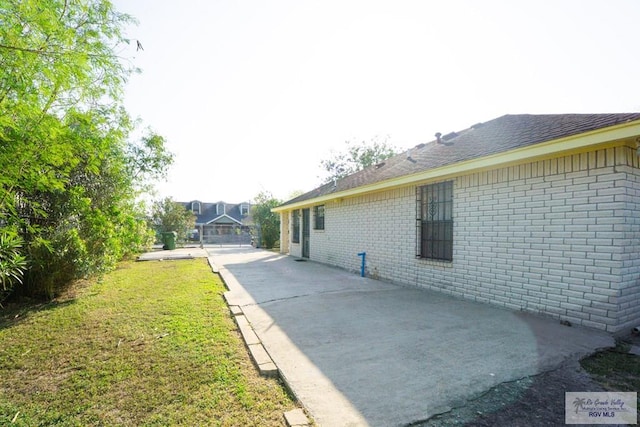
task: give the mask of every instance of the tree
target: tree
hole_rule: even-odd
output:
[[[291,192],[290,193],[287,198],[286,200],[290,200],[302,195],[306,193],[304,192],[306,191],[298,189]]]
[[[74,278],[102,272],[112,268],[118,260],[144,248],[150,242],[144,211],[134,200],[151,180],[163,176],[173,156],[165,150],[163,138],[149,130],[139,141],[130,141],[129,137],[136,126],[122,106],[123,84],[134,69],[114,53],[127,42],[120,31],[134,18],[117,12],[108,0],[0,0],[0,164],[0,238],[7,238],[15,233],[22,243],[17,250],[26,260],[22,277],[22,290],[31,295],[53,296],[59,288]],[[9,269],[0,264],[0,275],[7,278]]]
[[[369,142],[362,141],[358,144],[348,141],[345,142],[346,148],[344,152],[332,152],[330,157],[320,162],[321,167],[328,173],[323,182],[327,183],[336,179],[340,179],[367,167],[374,165],[396,154],[396,149],[388,143],[388,137],[383,139],[376,137]]]
[[[256,196],[252,208],[252,215],[257,231],[260,244],[264,247],[269,249],[274,247],[275,243],[279,241],[280,233],[280,219],[279,214],[271,212],[271,209],[283,203],[274,197],[270,192],[263,191]]]
[[[190,233],[195,227],[196,217],[192,212],[188,210],[181,204],[168,197],[164,199],[154,202],[152,207],[151,222],[152,226],[159,241],[162,232],[176,232],[178,242],[182,242],[187,240]]]

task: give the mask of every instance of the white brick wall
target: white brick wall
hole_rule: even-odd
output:
[[[621,280],[620,285],[620,293],[617,298],[620,325],[625,330],[640,325],[639,315],[640,307],[640,166],[637,156],[632,156],[633,164],[619,168],[620,172],[625,174],[627,178],[615,183],[618,188],[624,188],[625,192],[616,196],[617,201],[624,201],[624,213],[625,223],[614,223],[614,230],[623,235],[619,243],[624,246],[621,254],[622,264],[620,271]],[[615,237],[613,242],[618,243]]]
[[[325,203],[325,230],[311,230],[310,259],[359,272],[361,259],[357,254],[367,252],[367,275],[399,283],[425,287],[470,299],[495,304],[514,309],[546,314],[575,323],[612,332],[624,332],[640,323],[640,172],[635,151],[626,146],[461,176],[454,179],[454,262],[438,262],[416,258],[416,185],[332,202]],[[300,256],[300,245],[290,244],[291,255]]]

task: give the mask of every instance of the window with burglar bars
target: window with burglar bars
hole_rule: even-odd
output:
[[[439,183],[417,187],[417,219],[418,237],[417,257],[428,259],[452,261],[453,257],[453,181]]]
[[[324,230],[325,226],[325,207],[324,205],[320,205],[318,206],[314,206],[314,218],[315,220],[314,225],[314,229],[317,230]]]
[[[300,210],[294,210],[292,213],[292,243],[300,243]]]

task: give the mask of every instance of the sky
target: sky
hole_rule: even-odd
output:
[[[640,112],[640,39],[637,23],[640,18],[640,1],[634,0],[414,0],[113,0],[116,9],[136,17],[138,25],[127,28],[126,36],[141,43],[144,50],[136,51],[135,41],[120,53],[143,72],[132,76],[125,87],[125,107],[147,127],[164,136],[176,159],[165,182],[158,183],[156,198],[171,197],[175,200],[238,203],[252,200],[263,191],[282,201],[320,186],[323,173],[319,162],[346,148],[346,143],[384,139],[401,151],[434,139],[435,132],[448,133],[508,114]]]

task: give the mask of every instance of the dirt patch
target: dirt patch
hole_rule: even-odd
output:
[[[483,426],[553,426],[564,425],[565,415],[565,391],[603,391],[602,387],[593,380],[588,373],[581,368],[578,362],[573,362],[553,371],[536,376],[498,385],[474,400],[468,402],[466,406],[458,408],[415,425],[421,427]]]
[[[583,360],[582,364],[577,360],[569,362],[555,370],[509,383],[500,384],[475,399],[470,401],[464,406],[434,417],[426,421],[413,424],[414,427],[447,427],[460,426],[477,427],[510,426],[554,426],[565,425],[565,392],[597,391],[634,391],[640,368],[640,356],[625,354],[635,337],[618,343],[616,348],[597,353]],[[625,363],[618,362],[624,357]]]

